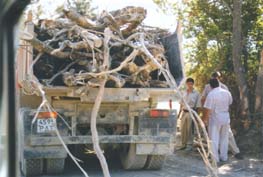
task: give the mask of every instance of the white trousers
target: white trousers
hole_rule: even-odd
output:
[[[240,153],[240,151],[237,145],[233,134],[231,128],[229,128],[229,149],[234,155]]]
[[[218,162],[221,160],[226,161],[228,158],[228,152],[229,134],[230,124],[219,125],[211,122],[209,125],[208,129],[209,133],[209,136],[211,140],[212,150],[213,155],[216,161]]]

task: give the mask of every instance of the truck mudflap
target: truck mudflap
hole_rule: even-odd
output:
[[[170,138],[170,142],[164,143],[163,144],[159,143],[148,143],[150,144],[142,143],[137,143],[136,146],[136,154],[141,155],[145,154],[158,155],[163,155],[172,154],[174,151],[174,141],[176,133],[176,110],[170,110],[170,116],[165,118],[152,118],[148,117],[140,118],[138,120],[138,127],[139,125],[138,134],[141,135],[149,135],[159,137],[165,136],[169,136]]]
[[[147,118],[149,117],[143,118],[139,118],[139,125],[138,134],[141,135],[145,135],[160,136],[165,135],[163,136],[168,136],[173,135],[173,134],[176,130],[176,110],[172,111],[170,111],[170,117],[166,118]]]
[[[162,144],[155,144],[157,143],[151,144],[136,144],[136,154],[139,155],[149,155],[147,154],[156,155],[168,155],[173,154],[174,150],[174,145],[171,141],[170,143]]]
[[[67,157],[67,153],[62,146],[40,146],[36,147],[25,147],[23,154],[23,157],[26,159],[46,158],[65,158]]]
[[[23,159],[27,159],[48,158],[66,158],[67,154],[65,150],[62,146],[61,144],[56,145],[46,146],[43,143],[40,147],[31,146],[30,141],[33,133],[36,132],[36,125],[31,126],[32,124],[33,114],[31,114],[35,111],[29,108],[20,108],[19,111],[18,115],[19,129],[18,127],[19,133],[18,131],[19,136],[18,140],[20,160],[23,161]],[[65,126],[60,126],[61,122],[62,121],[58,121],[58,127],[60,128]],[[62,135],[63,133],[63,128],[62,130]],[[48,137],[46,133],[45,136],[47,136]],[[30,129],[33,128],[32,130]]]

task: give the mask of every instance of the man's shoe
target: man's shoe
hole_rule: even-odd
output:
[[[192,151],[194,149],[190,146],[185,149],[187,151]]]
[[[183,146],[178,149],[179,150],[184,150],[188,147],[185,146]]]
[[[238,153],[234,155],[235,158],[240,160],[244,159],[243,155],[240,153]]]
[[[217,164],[219,167],[224,165],[228,163],[228,160],[224,160],[220,159],[219,163],[218,161]]]

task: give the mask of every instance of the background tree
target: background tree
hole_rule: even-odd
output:
[[[234,73],[234,66],[232,60],[232,30],[237,28],[232,28],[233,18],[233,5],[230,0],[220,1],[215,1],[202,0],[198,1],[193,1],[188,4],[190,8],[188,14],[188,21],[186,27],[185,37],[189,39],[194,39],[193,43],[187,46],[189,51],[189,52],[186,56],[187,59],[195,64],[189,68],[188,73],[198,76],[197,80],[199,80],[199,85],[202,89],[206,77],[209,78],[211,71],[216,70],[222,71],[224,75],[224,81],[228,84],[235,95],[236,99],[239,100],[239,92],[236,81],[236,76]],[[262,32],[262,24],[259,24],[262,13],[262,0],[257,1],[243,1],[242,4],[243,8],[242,13],[242,21],[241,46],[241,50],[238,52],[241,56],[239,60],[242,68],[243,65],[242,73],[245,79],[244,84],[247,80],[248,90],[250,110],[253,111],[254,93],[257,71],[257,67],[260,57],[260,53],[262,46],[262,37],[260,37]]]
[[[242,112],[241,114],[242,116],[246,116],[249,110],[248,97],[248,90],[247,83],[245,79],[245,75],[244,71],[245,71],[241,60],[242,48],[242,37],[241,39],[242,33],[241,17],[242,11],[242,0],[233,0],[233,14],[232,12],[233,18],[233,24],[232,29],[233,27],[232,44],[233,44],[232,51],[232,57],[234,68],[234,69],[236,76],[237,83],[239,88],[240,98],[241,104],[240,104]],[[244,64],[247,60],[247,57],[244,61],[245,61]]]
[[[90,18],[95,16],[95,15],[94,11],[98,8],[95,7],[95,8],[91,6],[91,4],[92,0],[67,0],[67,4],[68,8],[72,8],[76,10],[76,11],[82,15],[86,16]],[[63,7],[64,6],[60,7],[63,8]],[[58,9],[59,11],[59,8]]]
[[[196,84],[201,92],[213,71],[218,70],[222,72],[223,76],[223,82],[229,87],[234,99],[234,103],[232,107],[232,126],[238,133],[242,137],[251,140],[247,136],[260,138],[259,126],[263,127],[261,121],[263,120],[262,115],[262,93],[263,81],[259,82],[263,77],[257,77],[262,75],[262,69],[259,70],[260,54],[263,47],[263,22],[262,18],[263,12],[263,0],[193,0],[185,2],[186,8],[182,11],[184,32],[184,54],[187,75],[190,75],[196,79]],[[243,147],[249,150],[251,146],[244,145]],[[248,141],[241,141],[245,143],[256,145]],[[174,2],[173,8],[178,8]],[[257,104],[255,104],[255,98],[257,98]],[[255,111],[255,105],[259,108]]]

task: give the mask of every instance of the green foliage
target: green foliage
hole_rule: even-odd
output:
[[[230,89],[235,101],[234,105],[237,105],[240,97],[233,67],[232,56],[232,27],[233,19],[232,15],[233,7],[233,0],[199,0],[183,1],[185,5],[181,5],[179,9],[175,2],[171,4],[172,1],[164,1],[154,0],[161,8],[172,7],[174,8],[174,13],[180,13],[179,16],[183,19],[184,47],[184,56],[187,75],[195,78],[197,87],[201,91],[210,78],[211,73],[217,70],[221,71],[223,74],[223,81]],[[242,54],[241,59],[244,67],[244,71],[248,86],[250,107],[253,108],[258,70],[260,57],[260,53],[263,48],[263,0],[242,0]],[[239,107],[240,106],[235,106],[235,112],[238,112]]]
[[[234,79],[233,74],[233,67],[231,58],[232,52],[232,0],[194,0],[187,3],[189,9],[188,13],[184,14],[187,18],[187,22],[184,24],[185,30],[185,37],[188,39],[192,39],[196,40],[187,45],[189,53],[186,56],[186,61],[189,62],[198,63],[191,66],[187,71],[189,75],[194,75],[201,89],[208,79],[212,71],[219,70],[225,73],[224,79],[227,83],[226,84],[232,87],[236,87],[234,80],[228,80],[230,78]],[[262,0],[243,0],[242,9],[242,39],[243,43],[242,58],[249,87],[253,94],[258,67],[258,62],[263,45],[263,24],[262,20],[263,10],[263,4]]]
[[[157,10],[161,10],[163,13],[168,14],[172,14],[177,15],[181,12],[179,12],[180,8],[179,10],[178,5],[176,2],[172,2],[168,0],[153,0],[154,3],[157,4],[160,9]]]
[[[92,18],[95,16],[94,11],[98,8],[95,8],[91,6],[92,0],[66,0],[60,1],[60,4],[58,3],[57,2],[58,6],[55,10],[53,8],[51,12],[50,9],[47,5],[43,5],[48,1],[32,0],[30,4],[27,8],[26,13],[30,10],[32,11],[34,20],[35,21],[39,20],[41,18],[51,18],[55,17],[60,14],[61,14],[63,9],[66,8],[70,8],[75,10],[79,13],[90,18]]]
[[[82,15],[90,17],[94,17],[95,16],[94,12],[96,9],[97,8],[92,8],[91,5],[92,0],[67,0],[67,4],[68,8],[72,8],[76,10],[76,11]]]
[[[217,1],[199,0],[195,1],[188,2],[189,11],[186,15],[188,20],[184,25],[185,29],[185,35],[187,39],[193,38],[197,41],[188,45],[191,56],[186,55],[186,61],[193,60],[198,62],[198,65],[194,65],[187,71],[189,75],[194,75],[197,81],[199,87],[202,88],[207,82],[211,74],[215,70],[232,70],[231,61],[229,62],[231,51],[230,49],[232,29],[231,28],[231,14],[226,6],[225,7]]]

